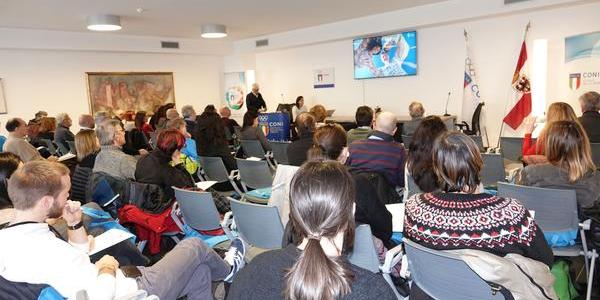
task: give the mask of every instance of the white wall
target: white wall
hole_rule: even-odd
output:
[[[51,116],[61,112],[68,112],[74,120],[82,113],[89,113],[89,105],[85,72],[97,72],[162,71],[174,73],[174,80],[176,104],[178,108],[190,103],[200,112],[206,104],[219,103],[221,95],[221,78],[223,71],[223,58],[219,56],[188,54],[161,54],[139,53],[64,51],[44,50],[0,49],[0,76],[4,81],[4,88],[8,111],[8,115],[0,115],[1,134],[6,134],[4,126],[8,118],[18,116],[26,120],[31,119],[36,111],[45,109]],[[78,125],[74,124],[73,131],[78,130]]]
[[[564,37],[576,34],[600,30],[597,13],[600,9],[599,1],[582,1],[559,5],[557,1],[533,1],[538,3],[555,5],[534,9],[530,8],[506,12],[505,7],[489,7],[487,17],[469,18],[465,15],[461,21],[452,17],[461,4],[476,3],[469,0],[459,0],[436,6],[418,8],[424,19],[428,18],[427,11],[436,12],[447,6],[454,5],[447,13],[448,22],[438,22],[431,20],[429,25],[413,17],[413,27],[400,20],[398,29],[416,28],[418,32],[418,76],[365,80],[354,80],[351,38],[288,48],[282,47],[277,50],[255,53],[256,76],[268,105],[272,109],[280,102],[282,92],[287,102],[292,102],[297,95],[304,95],[309,105],[320,103],[329,108],[336,108],[336,115],[353,115],[357,105],[379,106],[398,114],[405,114],[411,100],[421,100],[429,114],[442,114],[448,90],[453,93],[449,109],[450,114],[460,114],[461,110],[465,49],[463,27],[469,31],[471,38],[471,48],[479,76],[481,95],[486,103],[486,125],[491,144],[495,144],[505,112],[506,99],[510,96],[510,82],[516,63],[525,25],[531,20],[532,28],[530,33],[529,54],[533,52],[533,40],[540,38],[548,39],[549,50],[547,98],[551,101],[564,100],[576,106],[576,99],[566,99],[568,87],[568,78],[564,78]],[[335,67],[336,88],[331,89],[312,89],[312,69]],[[389,29],[397,21],[393,19],[380,20],[375,24],[363,23],[362,32],[375,32],[381,28]],[[281,33],[275,39],[288,46],[294,44]],[[236,44],[236,51],[247,51],[247,40]],[[354,32],[358,22],[347,22],[352,25],[347,31]],[[332,25],[323,25],[323,31],[332,31]],[[227,63],[236,59],[225,59],[225,69],[231,69]],[[289,32],[290,36],[304,36],[298,32]],[[339,36],[346,36],[338,28]],[[318,32],[318,26],[309,30]],[[484,14],[480,8],[477,13]],[[462,8],[468,11],[467,5]],[[301,41],[310,44],[309,40]]]

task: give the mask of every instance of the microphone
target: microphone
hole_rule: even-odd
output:
[[[451,94],[450,90],[448,93],[447,100],[445,106],[445,114],[442,116],[449,116],[451,115],[447,113],[449,112],[447,111],[450,98]]]

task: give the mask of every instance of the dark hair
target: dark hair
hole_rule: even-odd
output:
[[[361,106],[356,109],[355,119],[358,127],[367,126],[371,126],[373,119],[373,109],[367,106]]]
[[[294,300],[301,299],[317,300],[324,299],[340,299],[345,295],[351,292],[351,283],[354,279],[354,275],[347,261],[341,256],[333,257],[327,256],[320,244],[322,238],[334,239],[340,232],[344,232],[344,246],[338,251],[342,253],[351,249],[354,242],[354,230],[355,226],[353,208],[355,193],[354,181],[344,166],[334,161],[313,161],[303,164],[293,177],[290,187],[290,220],[295,231],[303,238],[308,240],[305,249],[286,275],[285,298]]]
[[[549,162],[567,172],[569,182],[575,182],[590,172],[596,170],[596,166],[593,161],[591,152],[591,148],[589,140],[581,125],[574,121],[557,121],[552,123],[548,129],[545,147],[545,154]]]
[[[303,100],[303,96],[298,96],[296,99],[295,104],[297,108],[300,108],[299,104],[300,100]]]
[[[316,123],[315,118],[312,114],[308,113],[305,113],[307,112],[299,114],[296,118],[296,127],[299,136],[305,136],[315,131]]]
[[[144,111],[138,111],[135,115],[134,122],[135,126],[138,130],[142,131],[143,127],[144,123],[145,125],[146,112]]]
[[[439,189],[439,185],[437,177],[433,169],[433,161],[432,150],[434,142],[438,136],[447,131],[446,127],[442,120],[437,116],[429,116],[422,120],[412,136],[412,140],[408,147],[407,168],[415,182],[421,191],[426,192],[432,192]]]
[[[185,136],[177,129],[167,129],[160,132],[157,139],[157,148],[162,151],[171,156],[176,150],[181,150],[185,143]]]
[[[378,53],[374,53],[378,55],[381,50],[382,46],[382,38],[380,37],[370,37],[372,38],[368,38],[367,43],[366,50],[369,51],[373,50],[374,48],[379,47],[380,49],[380,51]]]
[[[434,170],[445,192],[464,192],[471,193],[475,192],[481,182],[480,175],[483,163],[478,147],[472,139],[466,135],[460,132],[446,132],[439,136],[436,140],[433,147],[433,164]]]
[[[212,105],[207,105],[204,110],[204,112],[217,113],[217,111],[214,105],[210,104]]]
[[[258,119],[258,112],[254,111],[247,111],[244,115],[243,119],[243,123],[242,127],[244,128],[247,127],[251,127],[254,123],[254,121],[257,117]]]
[[[203,112],[197,119],[197,125],[195,126],[194,139],[196,140],[198,149],[202,147],[206,147],[212,144],[227,144],[227,141],[225,137],[225,127],[224,127],[220,117],[217,113]]]
[[[308,160],[335,160],[339,157],[343,150],[347,145],[347,135],[342,126],[338,124],[326,124],[326,125],[319,127],[316,131],[313,137],[313,145],[308,152]]]
[[[161,118],[165,118],[166,120],[166,111],[171,108],[172,108],[176,107],[174,103],[168,103],[166,104],[161,106],[155,111],[150,120],[150,124],[155,131],[156,129],[158,123]]]
[[[21,124],[20,119],[18,118],[11,118],[6,122],[5,127],[8,132],[14,132]]]
[[[8,193],[7,185],[7,181],[11,176],[18,168],[21,161],[20,157],[10,152],[0,152],[0,209],[2,209],[13,206]]]

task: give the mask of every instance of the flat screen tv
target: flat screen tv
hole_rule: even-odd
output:
[[[410,31],[395,34],[354,39],[353,43],[354,57],[354,79],[362,79],[401,76],[417,75],[417,35],[416,31]]]

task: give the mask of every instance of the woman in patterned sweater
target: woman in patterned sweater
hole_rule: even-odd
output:
[[[436,141],[433,148],[433,166],[442,188],[441,192],[418,194],[410,198],[406,203],[406,213],[404,223],[404,233],[405,237],[428,248],[439,250],[462,249],[472,249],[489,252],[501,256],[512,252],[544,263],[550,267],[553,262],[553,254],[542,233],[527,209],[515,199],[505,199],[482,192],[480,181],[480,173],[483,163],[478,149],[472,139],[459,132],[448,132],[440,136]]]

